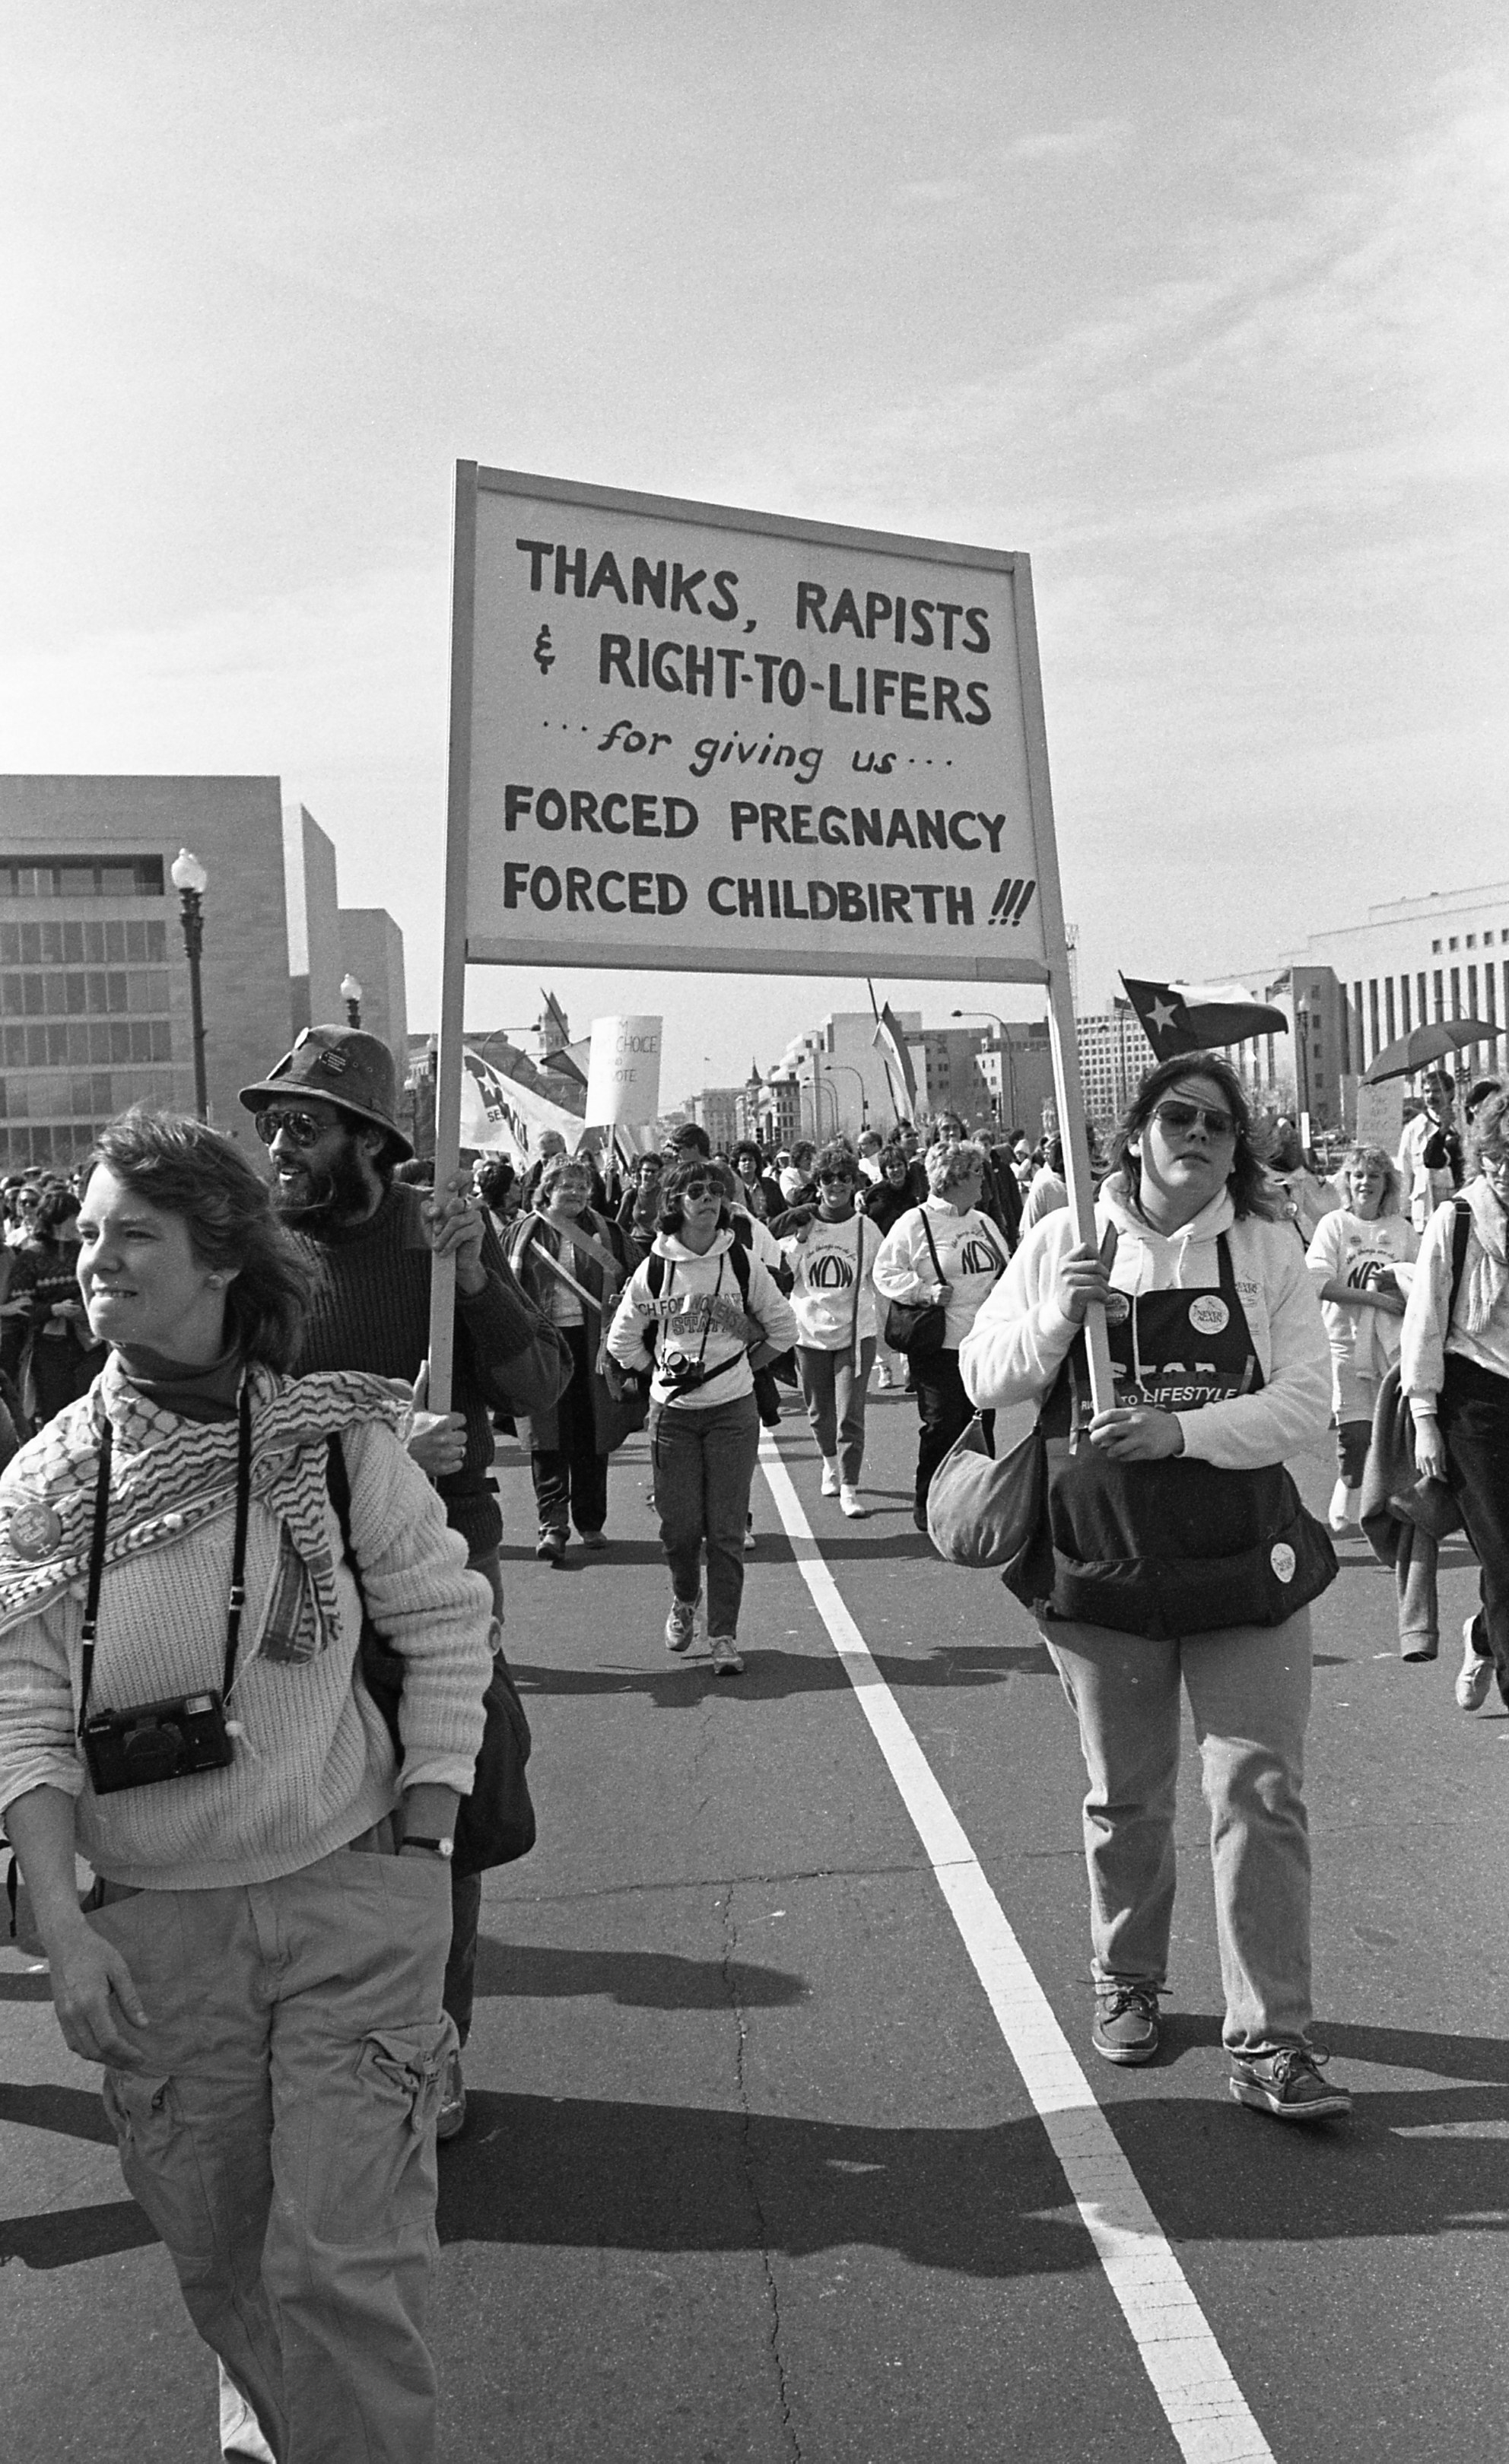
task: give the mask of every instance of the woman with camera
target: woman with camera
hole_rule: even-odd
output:
[[[1320,1305],[1290,1223],[1275,1220],[1241,1084],[1224,1059],[1202,1052],[1149,1070],[1118,1129],[1097,1208],[1098,1243],[1080,1244],[1071,1214],[1053,1212],[1030,1233],[961,1348],[962,1374],[978,1404],[1037,1402],[1048,1451],[1047,1526],[1023,1583],[1076,1719],[1090,1785],[1082,1815],[1092,1903],[1095,2052],[1115,2064],[1142,2065],[1157,2055],[1175,1896],[1175,1825],[1182,1688],[1189,1694],[1209,1811],[1232,2095],[1241,2102],[1297,2123],[1345,2115],[1351,2102],[1311,2050],[1310,1866],[1302,1751],[1311,1696],[1310,1603],[1336,1574],[1329,1539],[1301,1506],[1284,1462],[1319,1441],[1328,1423],[1331,1375]],[[1117,1400],[1098,1413],[1092,1405],[1083,1325],[1091,1302],[1103,1305]]]
[[[737,1634],[743,1581],[744,1533],[761,1429],[752,1373],[791,1349],[797,1339],[796,1318],[767,1267],[736,1236],[720,1168],[696,1155],[669,1171],[662,1181],[659,1228],[651,1256],[636,1268],[621,1298],[608,1339],[608,1352],[625,1373],[650,1375],[650,1432],[655,1501],[673,1588],[664,1639],[671,1651],[684,1654],[696,1638],[704,1546],[707,1559],[707,1634],[714,1674],[742,1674]]]
[[[168,2247],[193,2323],[221,2360],[224,2443],[289,2464],[427,2464],[433,2453],[435,2378],[423,2329],[434,2252],[434,2121],[454,2029],[440,2006],[450,1925],[449,1847],[482,1737],[492,1598],[398,1435],[406,1407],[385,1381],[349,1372],[291,1379],[311,1272],[272,1215],[267,1190],[234,1144],[195,1120],[133,1112],[109,1125],[92,1159],[81,1212],[78,1279],[92,1330],[112,1353],[89,1393],[24,1448],[0,1480],[0,1809],[32,1901],[65,2041],[99,2065],[127,2183]],[[371,1617],[403,1657],[402,1767],[356,1667],[363,1611],[329,1490],[334,1442],[350,1490],[350,1540]],[[76,1848],[98,1877],[81,1908],[75,1887]]]

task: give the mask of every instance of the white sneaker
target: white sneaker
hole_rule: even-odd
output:
[[[673,1597],[664,1631],[665,1646],[674,1653],[681,1654],[687,1651],[696,1638],[699,1599],[688,1603]]]
[[[217,2359],[219,2386],[219,2411],[221,2454],[228,2464],[277,2464],[274,2454],[262,2432],[254,2410]]]
[[[743,1541],[743,1551],[746,1556],[755,1552],[757,1545],[757,1535],[753,1527],[752,1513],[746,1517],[746,1524]]]
[[[743,1673],[744,1663],[732,1637],[714,1637],[709,1639],[712,1672],[718,1676],[737,1676]]]
[[[1329,1529],[1338,1536],[1357,1532],[1360,1529],[1359,1515],[1361,1488],[1349,1488],[1342,1480],[1338,1480],[1331,1497],[1328,1512]]]
[[[1494,1674],[1494,1662],[1491,1655],[1480,1655],[1475,1648],[1473,1639],[1475,1615],[1468,1615],[1463,1623],[1463,1660],[1455,1682],[1454,1697],[1457,1706],[1466,1713],[1480,1709],[1487,1697]]]
[[[829,1497],[837,1496],[840,1491],[839,1468],[836,1459],[824,1459],[819,1493]]]
[[[877,1367],[876,1373],[876,1382],[877,1390],[888,1390],[892,1382],[888,1366],[882,1362]]]
[[[846,1484],[840,1487],[840,1501],[841,1510],[847,1517],[860,1519],[868,1517],[870,1510],[863,1503],[855,1486]]]

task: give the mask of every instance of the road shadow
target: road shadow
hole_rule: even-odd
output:
[[[588,1951],[544,1946],[507,1944],[484,1933],[478,1937],[476,1988],[478,1997],[561,1998],[601,1996],[626,2007],[663,2010],[726,2010],[732,2002],[743,2008],[789,2006],[806,1998],[811,1989],[798,1974],[754,1964],[692,1959],[674,1953],[627,1950]]]
[[[690,1710],[699,1707],[715,1683],[705,1655],[658,1669],[573,1669],[510,1661],[510,1668],[525,1698],[641,1694],[658,1709]],[[1003,1683],[1017,1676],[1054,1676],[1047,1647],[1039,1644],[956,1645],[916,1654],[873,1653],[877,1671],[899,1695],[916,1689],[943,1690]],[[715,1681],[719,1696],[729,1701],[774,1701],[813,1692],[844,1692],[851,1683],[843,1665],[830,1650],[792,1654],[742,1642],[745,1669],[735,1689],[724,1681]]]
[[[794,2257],[857,2245],[892,2252],[921,2267],[990,2279],[1091,2268],[1097,2263],[1043,2128],[1031,2117],[979,2128],[886,2128],[729,2109],[509,2094],[471,2088],[467,2135],[440,2158],[441,2240],[658,2253],[773,2252]],[[1509,2216],[1509,2041],[1330,2021],[1318,2030],[1360,2099],[1352,2124],[1290,2128],[1228,2098],[1214,2015],[1168,2013],[1165,2057],[1156,2070],[1126,2074],[1105,2116],[1170,2240],[1266,2244],[1439,2235],[1468,2230],[1503,2233]],[[0,2255],[46,2270],[149,2244],[154,2233],[133,2202],[120,2200],[0,2220]],[[95,2142],[109,2136],[98,2098],[78,2089],[0,2085],[0,2119]],[[1188,2057],[1209,2067],[1209,2092],[1170,2095],[1161,2075]],[[1359,2065],[1431,2077],[1369,2089]]]

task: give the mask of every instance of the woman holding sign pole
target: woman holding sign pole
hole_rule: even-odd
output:
[[[930,1147],[925,1161],[927,1202],[899,1217],[882,1243],[874,1267],[874,1285],[882,1299],[915,1307],[936,1304],[944,1310],[941,1345],[924,1351],[914,1344],[908,1354],[921,1424],[915,1481],[914,1522],[921,1532],[927,1529],[927,1498],[934,1471],[971,1419],[971,1405],[960,1375],[960,1349],[981,1306],[1006,1266],[1007,1253],[1001,1234],[979,1207],[987,1158],[975,1143],[947,1141]]]
[[[1302,1507],[1283,1463],[1325,1432],[1331,1400],[1328,1346],[1316,1293],[1289,1222],[1270,1220],[1244,1090],[1224,1060],[1200,1054],[1157,1065],[1144,1078],[1114,1138],[1112,1173],[1096,1204],[1099,1246],[1079,1243],[1071,1214],[1055,1211],[1032,1230],[962,1346],[961,1372],[976,1402],[1000,1406],[1036,1399],[1047,1447],[1048,1524],[1027,1586],[1078,1727],[1090,1785],[1084,1807],[1096,1991],[1095,2051],[1119,2065],[1147,2063],[1158,2051],[1175,1889],[1174,1828],[1182,1685],[1190,1697],[1209,1806],[1232,2096],[1288,2122],[1345,2116],[1351,2103],[1310,2049],[1310,1861],[1301,1769],[1311,1684],[1310,1603],[1336,1575],[1329,1538]],[[1103,1304],[1117,1390],[1113,1409],[1090,1411],[1083,1324],[1091,1302]]]

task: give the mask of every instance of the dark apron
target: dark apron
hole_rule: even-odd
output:
[[[1334,1551],[1322,1527],[1305,1511],[1288,1470],[1279,1463],[1238,1472],[1181,1455],[1150,1462],[1112,1461],[1076,1432],[1092,1411],[1084,1335],[1079,1331],[1044,1406],[1040,1423],[1047,1444],[1049,1534],[1053,1555],[1053,1584],[1045,1598],[1047,1615],[1163,1639],[1242,1625],[1276,1625],[1323,1592],[1338,1572]],[[1113,1292],[1106,1324],[1118,1403],[1187,1411],[1260,1390],[1263,1382],[1224,1234],[1218,1241],[1219,1283],[1215,1291],[1176,1289],[1131,1296]]]

